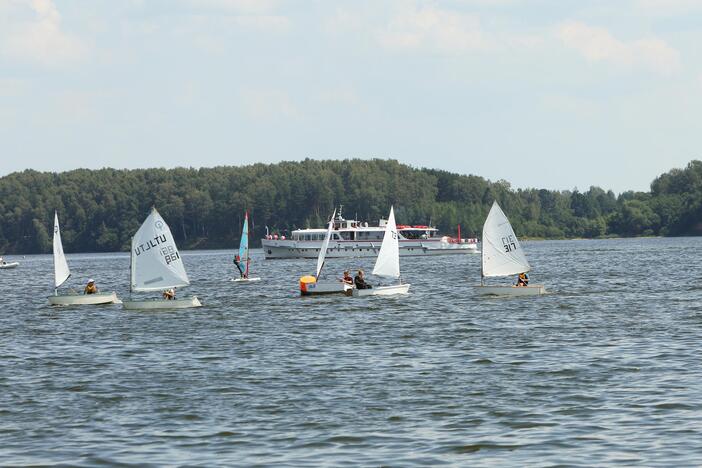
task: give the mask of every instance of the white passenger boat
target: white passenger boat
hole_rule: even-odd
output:
[[[378,227],[354,220],[347,220],[342,217],[340,210],[333,221],[333,229],[326,254],[326,258],[351,257],[374,257],[378,255],[382,243],[386,225],[386,220],[380,220]],[[399,256],[415,256],[478,253],[477,239],[454,238],[447,236],[440,236],[436,228],[424,225],[398,225],[397,230],[399,237]],[[262,247],[266,259],[299,258],[313,258],[317,257],[325,237],[326,229],[301,229],[292,231],[290,237],[271,234],[262,239]]]
[[[354,288],[351,294],[355,297],[372,296],[383,296],[401,294],[407,294],[409,289],[410,285],[402,282],[400,276],[400,270],[398,237],[393,207],[391,207],[390,213],[388,219],[381,248],[376,261],[373,271],[373,275],[387,278],[391,278],[400,280],[399,284],[384,286],[378,286],[368,289],[360,289]]]
[[[485,285],[483,280],[487,277],[499,277],[512,276],[528,272],[531,268],[508,219],[497,203],[494,202],[484,224],[482,243],[481,285],[476,286],[477,293],[483,295],[514,296],[528,296],[544,294],[546,288],[542,285],[517,286],[513,285]]]
[[[0,269],[12,269],[17,267],[18,265],[19,267],[19,262],[9,262],[3,261],[1,262],[0,263]]]
[[[170,229],[156,209],[152,208],[151,212],[132,239],[130,258],[130,292],[159,292],[189,285],[190,283],[181,258]],[[124,309],[138,309],[142,310],[165,309],[176,309],[198,307],[202,305],[195,295],[184,299],[163,299],[137,300],[131,298],[123,303]]]
[[[63,250],[58,217],[55,211],[55,216],[53,240],[53,251],[55,286],[54,295],[48,297],[49,305],[92,305],[114,303],[120,303],[115,292],[88,294],[77,294],[73,293],[67,294],[59,294],[58,288],[66,282],[71,275],[67,261]]]
[[[299,283],[301,296],[310,296],[332,294],[345,294],[351,291],[352,286],[341,281],[332,281],[320,282],[319,279],[325,263],[327,248],[329,244],[334,223],[335,215],[336,211],[334,211],[328,225],[317,259],[317,266],[315,276],[308,275],[301,277]]]

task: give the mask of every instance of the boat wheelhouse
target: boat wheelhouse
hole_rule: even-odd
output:
[[[371,226],[366,222],[343,219],[340,210],[335,218],[326,258],[376,256],[382,244],[387,220],[380,219],[378,226]],[[478,253],[477,239],[466,239],[441,236],[436,228],[426,225],[398,225],[397,229],[399,236],[400,256],[413,256]],[[291,258],[316,258],[322,245],[327,229],[295,229],[289,237],[276,235],[267,235],[261,242],[266,259]]]

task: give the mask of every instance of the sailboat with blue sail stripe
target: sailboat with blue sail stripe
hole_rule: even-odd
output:
[[[243,284],[247,284],[253,282],[260,281],[261,277],[251,277],[249,274],[251,261],[249,249],[249,216],[247,211],[245,215],[240,243],[238,253],[235,258],[234,261],[241,277],[232,279],[233,282]]]

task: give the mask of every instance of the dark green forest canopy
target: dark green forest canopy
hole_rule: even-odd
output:
[[[155,206],[169,224],[181,248],[232,248],[238,244],[244,211],[248,209],[252,216],[254,245],[258,245],[267,225],[274,232],[284,233],[297,228],[323,226],[334,207],[343,204],[346,216],[373,222],[386,216],[390,205],[395,205],[397,221],[403,224],[433,224],[446,233],[454,233],[460,223],[463,235],[479,237],[483,222],[493,200],[497,200],[509,217],[518,235],[524,237],[557,238],[657,235],[699,235],[702,231],[702,161],[693,161],[684,169],[675,169],[654,179],[650,192],[625,192],[621,196],[594,186],[585,192],[536,189],[512,189],[507,181],[492,182],[475,175],[461,175],[439,170],[414,168],[394,160],[309,160],[233,167],[127,170],[105,169],[50,173],[28,170],[0,178],[0,253],[37,253],[50,251],[54,209],[58,211],[65,251],[76,252],[127,250],[131,237],[145,218],[151,206]]]

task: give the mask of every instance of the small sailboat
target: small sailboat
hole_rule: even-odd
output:
[[[169,290],[173,290],[177,287],[184,287],[190,284],[184,265],[172,235],[170,229],[156,209],[152,208],[151,212],[132,239],[130,258],[130,292],[149,292]],[[169,309],[198,307],[202,305],[196,296],[182,299],[169,299],[134,300],[124,301],[123,307],[130,310],[157,309]]]
[[[514,285],[485,285],[483,280],[487,277],[496,277],[511,276],[528,272],[531,268],[509,221],[504,213],[496,202],[494,202],[483,226],[481,278],[481,285],[476,287],[479,294],[486,295],[517,296],[527,296],[545,294],[545,287],[541,285],[518,286]]]
[[[352,293],[354,297],[377,295],[386,295],[407,294],[411,284],[402,283],[400,275],[399,248],[399,238],[396,225],[393,206],[390,211],[386,225],[382,243],[373,271],[373,275],[389,278],[400,279],[400,283],[396,285],[374,287],[371,289],[360,289],[354,288]]]
[[[250,266],[249,243],[248,210],[245,214],[245,216],[238,254],[240,264],[244,264],[244,269],[243,276],[231,280],[236,283],[243,284],[260,281],[261,277],[249,277]]]
[[[55,211],[53,242],[53,251],[55,286],[54,295],[48,297],[48,300],[51,305],[91,305],[113,303],[120,303],[115,292],[88,294],[70,294],[58,295],[58,288],[66,282],[71,275],[67,261],[63,250],[58,217]]]
[[[15,268],[19,266],[19,262],[7,262],[0,257],[0,269],[11,269]]]
[[[352,289],[352,286],[341,281],[331,282],[319,282],[319,278],[325,263],[325,259],[334,224],[334,220],[336,213],[335,209],[329,221],[326,234],[318,255],[316,272],[316,276],[307,275],[300,278],[299,283],[301,296],[331,294],[343,294]]]

